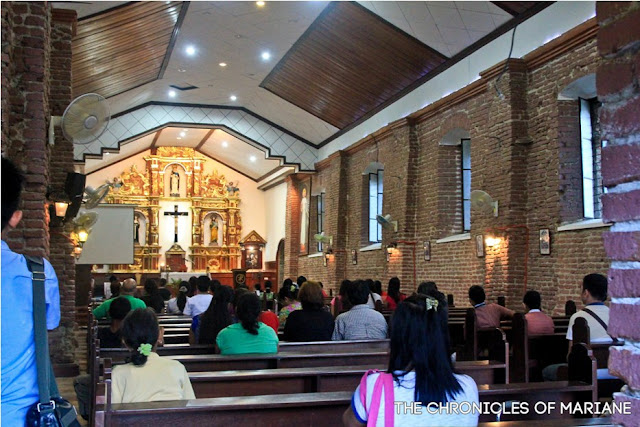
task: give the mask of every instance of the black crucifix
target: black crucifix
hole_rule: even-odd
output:
[[[174,211],[172,212],[164,212],[165,217],[166,216],[173,216],[174,218],[175,227],[174,234],[174,243],[178,243],[178,216],[187,216],[189,212],[179,212],[178,209],[178,205],[174,205]]]

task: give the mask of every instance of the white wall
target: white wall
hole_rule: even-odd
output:
[[[267,235],[263,237],[267,240],[264,256],[264,261],[275,261],[278,244],[285,236],[286,211],[287,191],[287,183],[283,183],[264,192],[265,196],[265,212]]]

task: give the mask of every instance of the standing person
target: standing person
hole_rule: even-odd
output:
[[[130,362],[124,365],[114,366],[112,373],[112,403],[126,403],[177,400],[196,399],[185,367],[179,362],[166,358],[159,357],[155,350],[159,335],[159,327],[156,315],[151,309],[138,309],[129,313],[122,323],[122,337],[127,348],[131,351]]]
[[[197,293],[188,300],[183,311],[184,315],[191,316],[192,318],[204,312],[209,306],[213,296],[209,294],[210,282],[208,277],[203,275],[197,278]]]
[[[12,251],[5,240],[9,231],[17,226],[22,217],[22,211],[18,210],[24,178],[21,173],[11,161],[3,157],[1,161],[2,177],[2,207],[1,282],[2,286],[1,297],[1,385],[1,417],[3,426],[24,426],[27,412],[30,406],[39,401],[39,393],[37,381],[36,354],[34,336],[32,276],[24,256]],[[60,319],[60,308],[58,282],[54,269],[48,261],[44,260],[45,282],[38,285],[45,287],[46,327],[50,330],[58,327]]]
[[[134,297],[137,286],[135,279],[129,278],[124,281],[121,288],[121,297],[125,297],[129,300],[132,309],[146,308],[146,304],[141,299]],[[109,299],[93,310],[93,315],[98,319],[106,318],[108,314],[110,306],[114,299]]]
[[[395,407],[390,410],[394,418],[392,426],[477,426],[479,413],[472,411],[468,413],[461,411],[428,411],[426,406],[432,403],[443,404],[450,402],[465,402],[471,406],[479,402],[478,389],[473,379],[466,375],[455,374],[448,353],[445,337],[448,336],[446,301],[441,294],[428,295],[416,294],[409,297],[399,304],[392,318],[389,365],[386,373],[374,373],[365,377],[355,391],[350,406],[343,415],[343,421],[345,426],[360,426],[372,421],[372,425],[382,426],[387,425],[386,414],[389,410],[384,406],[389,402],[421,402],[422,411],[404,411],[401,406],[399,412]],[[377,397],[381,398],[378,412],[372,412],[376,382],[388,380],[393,389],[387,389],[386,384]]]
[[[523,304],[528,312],[525,315],[527,322],[528,335],[553,334],[555,329],[554,323],[552,318],[540,310],[541,306],[541,297],[539,292],[532,290],[526,292],[523,298]]]
[[[322,289],[317,282],[307,281],[301,287],[299,293],[299,298],[302,306],[302,310],[296,310],[289,314],[284,330],[284,341],[291,341],[300,342],[311,341],[330,341],[334,328],[334,320],[332,315],[328,311],[324,310],[324,299],[322,295]]]
[[[250,292],[246,292],[240,296],[237,303],[236,312],[238,322],[227,327],[218,333],[216,340],[216,344],[221,354],[275,353],[277,352],[278,346],[278,338],[273,329],[258,320],[261,310],[260,301],[257,295]]]
[[[500,326],[500,320],[505,319],[511,319],[515,315],[513,311],[494,303],[487,304],[485,301],[486,297],[484,289],[481,286],[475,285],[470,287],[468,292],[470,303],[474,306],[477,318],[477,328],[496,328]]]

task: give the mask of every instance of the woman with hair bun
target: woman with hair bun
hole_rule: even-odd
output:
[[[239,296],[236,306],[236,314],[238,322],[227,327],[218,333],[216,340],[216,344],[221,354],[275,353],[278,351],[278,337],[272,328],[266,325],[258,320],[261,313],[261,305],[259,297],[254,293],[248,292]]]
[[[185,367],[177,361],[160,357],[154,352],[159,335],[159,327],[156,315],[151,309],[137,309],[130,312],[123,321],[121,332],[124,344],[132,352],[126,365],[114,366],[112,373],[112,403],[125,403],[159,401],[196,399]]]
[[[450,411],[446,405],[455,402],[468,409],[479,402],[478,388],[471,376],[455,374],[448,352],[448,334],[446,301],[442,293],[434,291],[429,294],[415,294],[400,302],[391,320],[390,355],[387,372],[366,373],[355,391],[350,406],[342,417],[345,426],[373,425],[380,426],[390,425],[403,426],[427,425],[432,426],[477,426],[479,413],[472,409],[468,411]],[[397,411],[393,402],[406,402],[407,408],[414,402],[420,402],[422,411]],[[392,422],[385,420],[386,416],[393,417]]]

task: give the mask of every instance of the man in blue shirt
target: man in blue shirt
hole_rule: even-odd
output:
[[[22,212],[18,208],[24,178],[18,169],[8,160],[3,157],[1,161],[2,175],[2,231],[1,254],[1,364],[1,415],[2,425],[11,426],[24,426],[28,408],[39,400],[34,336],[33,315],[32,275],[28,269],[25,257],[11,251],[5,240],[7,231],[16,227],[22,217]],[[44,259],[46,312],[47,329],[56,329],[60,320],[60,311],[58,281],[54,269],[48,261]]]

